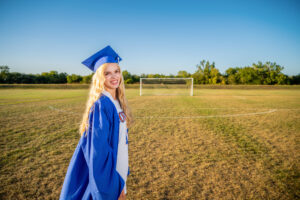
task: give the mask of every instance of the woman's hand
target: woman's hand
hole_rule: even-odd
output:
[[[124,190],[124,188],[121,193],[119,198],[117,199],[120,200],[126,200],[126,196]]]

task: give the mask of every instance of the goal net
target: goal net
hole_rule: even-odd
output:
[[[140,78],[140,96],[155,95],[188,95],[193,96],[193,78]]]

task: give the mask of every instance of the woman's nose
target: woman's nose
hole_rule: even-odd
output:
[[[115,74],[112,74],[112,78],[116,78],[115,79],[117,78],[117,74],[113,73]]]

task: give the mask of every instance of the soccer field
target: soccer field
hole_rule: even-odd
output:
[[[171,95],[165,96],[139,96],[139,89],[127,89],[126,94],[136,122],[129,130],[129,158],[130,174],[127,181],[127,199],[137,200],[142,199],[276,199],[300,199],[300,193],[300,155],[299,146],[300,124],[300,89],[194,89],[194,96]],[[78,130],[88,93],[88,89],[1,89],[0,97],[1,149],[1,155],[0,199],[58,199],[68,165],[80,137]]]

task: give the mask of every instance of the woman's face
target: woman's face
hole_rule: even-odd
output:
[[[107,88],[111,89],[115,89],[118,88],[121,80],[121,74],[117,63],[108,63],[108,64],[104,72],[105,80],[104,84]]]

